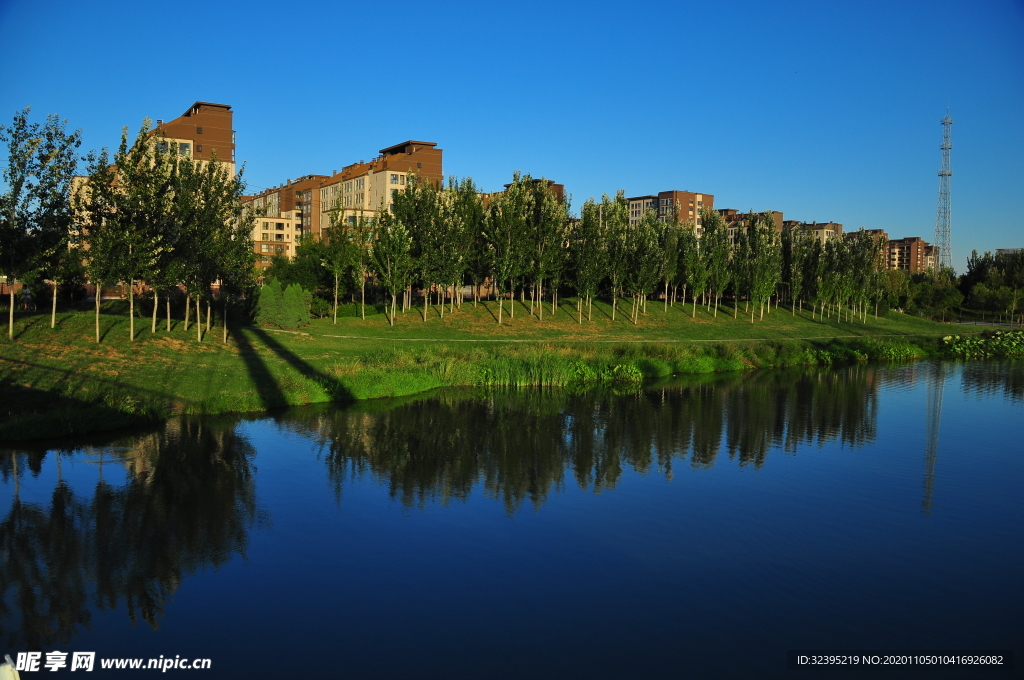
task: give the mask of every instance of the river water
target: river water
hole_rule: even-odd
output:
[[[210,678],[857,677],[938,677],[933,669],[786,670],[788,650],[1014,650],[1019,674],[1024,646],[1024,368],[1018,363],[922,363],[679,378],[638,388],[587,390],[446,391],[404,400],[299,408],[273,414],[177,419],[150,430],[17,449],[0,443],[0,654],[38,651],[96,652],[94,677],[133,677],[139,673],[100,669],[102,658],[210,658],[211,670],[184,674]],[[949,677],[1021,677],[1012,672],[959,668]]]

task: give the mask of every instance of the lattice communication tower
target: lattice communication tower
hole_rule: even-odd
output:
[[[953,121],[947,110],[947,115],[940,121],[943,126],[942,159],[941,167],[938,173],[939,177],[939,188],[934,241],[939,250],[939,264],[943,267],[952,267],[951,244],[950,180],[952,173],[950,164],[951,136],[951,128]]]

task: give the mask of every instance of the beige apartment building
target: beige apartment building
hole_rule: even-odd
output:
[[[395,194],[406,187],[409,175],[415,174],[426,180],[437,182],[443,181],[442,154],[436,143],[410,140],[381,150],[373,160],[353,163],[329,175],[309,174],[243,198],[243,203],[256,212],[257,222],[253,236],[260,266],[268,266],[272,257],[278,255],[294,256],[295,248],[306,238],[320,238],[322,231],[331,227],[333,214],[338,210],[345,223],[354,224],[359,217],[372,218],[380,208],[390,209]],[[268,223],[272,228],[263,228]]]
[[[360,218],[370,218],[381,209],[391,209],[395,194],[405,189],[409,175],[417,175],[420,179],[438,183],[443,182],[442,150],[433,142],[409,140],[380,150],[378,156],[369,162],[362,161],[346,166],[321,182],[318,191],[319,215],[317,221],[321,230],[330,227],[332,217],[337,210],[344,223],[353,224]]]
[[[279,215],[272,217],[257,216],[253,234],[257,256],[257,266],[268,267],[272,258],[276,256],[294,257],[296,248],[301,244],[303,232],[301,218],[296,211],[282,211]]]
[[[793,220],[788,220],[783,222],[783,226],[791,228],[800,228],[812,234],[814,238],[823,244],[827,242],[828,239],[843,235],[843,225],[838,223],[832,222],[819,223],[815,222],[810,223]]]

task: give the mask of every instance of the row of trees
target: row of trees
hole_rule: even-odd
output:
[[[380,210],[376,219],[352,222],[339,211],[322,242],[304,244],[297,254],[314,268],[318,262],[332,272],[336,308],[339,286],[351,282],[365,301],[365,279],[373,275],[389,298],[389,319],[392,324],[401,295],[403,312],[411,303],[411,287],[423,289],[424,312],[432,294],[451,311],[459,301],[461,285],[472,283],[475,301],[484,283],[489,281],[498,301],[498,324],[505,314],[504,300],[517,294],[541,320],[548,300],[554,314],[560,288],[576,291],[578,322],[591,318],[593,297],[605,292],[611,300],[613,320],[621,311],[635,324],[652,296],[661,295],[665,309],[679,301],[703,304],[716,316],[724,296],[733,298],[732,315],[738,316],[741,301],[752,322],[783,300],[791,303],[793,313],[808,303],[813,316],[841,314],[866,320],[871,303],[896,305],[891,291],[901,285],[891,273],[880,270],[883,244],[863,231],[821,242],[802,229],[777,230],[772,213],[749,213],[741,226],[729,225],[717,211],[702,210],[699,226],[672,213],[664,220],[652,210],[631,221],[625,194],[585,202],[579,219],[570,218],[569,203],[554,194],[550,182],[516,174],[506,191],[482,197],[471,180],[449,179],[447,186],[412,180],[395,197],[392,210]],[[629,300],[628,309],[620,309],[622,299]]]
[[[76,214],[81,223],[87,248],[83,250],[89,278],[99,291],[104,283],[128,283],[131,339],[135,339],[134,310],[137,282],[144,282],[153,293],[152,332],[156,332],[160,293],[165,295],[168,331],[171,317],[170,291],[184,289],[186,296],[185,326],[194,298],[198,339],[202,340],[201,301],[207,299],[207,330],[210,326],[211,306],[208,294],[212,283],[219,281],[226,340],[228,303],[232,296],[242,295],[253,285],[255,257],[252,238],[254,215],[240,207],[245,186],[241,174],[233,174],[225,164],[214,161],[199,161],[178,153],[175,144],[162,141],[151,129],[147,119],[132,144],[125,129],[119,148],[111,159],[106,150],[88,157],[88,174],[82,187],[74,196]],[[100,341],[99,317],[101,296],[96,294],[96,342]]]
[[[153,329],[156,333],[159,296],[164,294],[170,329],[170,292],[185,289],[187,329],[191,299],[199,323],[202,298],[207,297],[207,330],[210,326],[211,306],[208,295],[212,283],[219,280],[225,325],[229,299],[250,289],[254,282],[253,215],[240,207],[245,186],[241,173],[234,175],[225,163],[197,161],[180,153],[175,143],[162,139],[146,120],[132,143],[125,128],[117,152],[100,151],[79,158],[80,131],[67,132],[66,122],[51,114],[43,124],[29,122],[29,108],[17,113],[11,126],[0,128],[0,140],[7,145],[8,160],[2,174],[6,188],[0,199],[0,273],[6,274],[10,295],[8,333],[13,339],[14,283],[41,276],[53,282],[51,322],[54,326],[58,287],[84,270],[96,290],[96,342],[100,341],[99,319],[102,285],[124,283],[128,291],[131,339],[135,339],[135,304],[137,293],[147,288],[152,292]],[[80,160],[86,164],[86,176],[77,178]],[[198,337],[202,339],[202,323],[197,324]]]
[[[964,295],[969,306],[984,313],[991,313],[1019,324],[1024,324],[1024,314],[1021,313],[1024,306],[1024,250],[994,254],[987,252],[980,256],[975,249],[968,261],[967,272],[961,277],[960,290]]]

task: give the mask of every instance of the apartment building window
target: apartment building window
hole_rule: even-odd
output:
[[[263,232],[262,235],[262,240],[264,241],[268,241],[270,240],[269,233],[265,232]]]
[[[269,244],[261,244],[261,252],[265,253],[270,252],[270,248]]]
[[[396,174],[391,174],[390,179],[390,183],[393,184],[397,185],[398,183],[398,177],[400,177]]]
[[[201,153],[202,151],[202,145],[197,145],[196,148],[197,153]]]
[[[703,205],[702,201],[698,201],[697,204],[698,207],[702,207]]]
[[[168,149],[168,143],[165,141],[161,141],[157,143],[157,148],[160,153],[167,153]]]
[[[405,175],[400,175],[400,185],[405,185],[406,181],[405,182],[406,178]]]
[[[284,239],[284,234],[275,234],[275,241],[283,241]]]
[[[391,189],[391,197],[392,201],[394,200],[398,193],[398,189]]]
[[[197,127],[197,134],[203,134],[203,128],[201,127]]]
[[[269,263],[270,259],[269,256],[265,255],[261,255],[261,262],[264,263]]]
[[[285,228],[285,224],[283,223],[276,223],[276,230],[279,231],[283,231]]]

